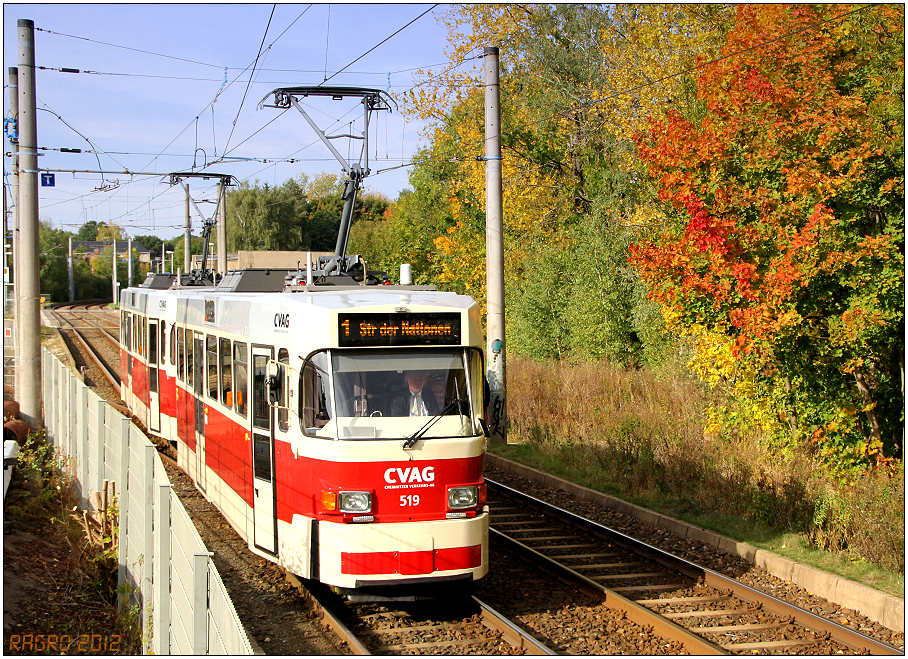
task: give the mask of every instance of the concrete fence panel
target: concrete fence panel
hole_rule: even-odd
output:
[[[253,654],[252,645],[206,548],[183,505],[175,494],[154,445],[125,417],[91,391],[47,350],[42,350],[42,368],[48,441],[60,452],[73,476],[81,506],[86,509],[92,492],[102,492],[104,480],[116,487],[119,509],[119,558],[118,585],[123,587],[117,608],[134,607],[143,630],[143,651],[147,654]]]

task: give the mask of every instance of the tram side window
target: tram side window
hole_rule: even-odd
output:
[[[162,366],[166,364],[166,355],[167,351],[166,336],[166,322],[162,320],[159,321],[160,351],[160,362]]]
[[[288,431],[290,426],[289,419],[289,393],[288,391],[290,383],[289,370],[289,354],[287,349],[281,348],[278,352],[278,361],[282,364],[280,377],[282,381],[281,394],[277,416],[279,429],[284,432]]]
[[[218,378],[217,351],[217,337],[207,335],[206,340],[207,376],[206,386],[208,397],[217,400]]]
[[[223,338],[219,338],[219,356],[221,375],[220,389],[221,395],[221,402],[229,408],[232,407],[233,399],[231,372],[231,343],[229,339]]]
[[[234,404],[236,412],[244,417],[247,415],[247,366],[248,362],[247,357],[247,346],[245,343],[235,342],[234,347],[233,378]]]
[[[148,337],[149,364],[158,364],[157,346],[158,344],[158,328],[156,324],[152,323],[151,326],[151,330]]]
[[[253,354],[253,378],[252,382],[253,392],[253,407],[252,411],[253,423],[253,427],[268,430],[271,428],[271,420],[270,409],[266,384],[266,373],[267,365],[269,360],[267,356]]]
[[[329,382],[327,353],[319,352],[311,356],[304,364],[300,374],[299,389],[300,393],[299,404],[299,416],[303,432],[308,435],[313,436],[331,420],[333,407]]]
[[[184,360],[184,328],[179,328],[177,332],[177,378],[181,381],[185,381]]]
[[[190,329],[185,332],[186,371],[186,381],[190,388],[194,386],[194,361],[193,338],[193,333]]]
[[[170,360],[171,365],[175,365],[176,341],[176,327],[173,325],[171,325],[170,330],[170,336],[169,340],[170,346],[169,348]]]

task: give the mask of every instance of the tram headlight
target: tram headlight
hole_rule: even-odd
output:
[[[448,507],[452,509],[459,509],[476,507],[479,502],[479,494],[477,486],[456,486],[448,489]]]
[[[345,491],[339,493],[339,510],[344,513],[366,513],[371,512],[372,506],[372,492],[367,492]]]

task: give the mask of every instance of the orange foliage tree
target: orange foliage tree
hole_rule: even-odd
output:
[[[904,322],[904,6],[740,5],[720,60],[701,66],[697,93],[706,110],[697,117],[673,113],[638,136],[638,152],[656,181],[673,223],[651,242],[633,245],[631,260],[649,286],[651,295],[681,327],[698,326],[733,340],[733,356],[752,383],[751,404],[772,411],[779,437],[791,445],[811,448],[837,473],[849,473],[900,455],[903,434]]]

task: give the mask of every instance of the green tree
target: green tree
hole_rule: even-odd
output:
[[[169,250],[173,251],[177,239],[164,240],[154,235],[139,235],[132,238],[134,244],[139,243],[150,251],[150,256],[152,260],[161,259],[165,251]]]
[[[174,269],[184,273],[186,272],[184,257],[185,252],[184,245],[184,241],[180,238],[174,248],[173,260],[174,264]],[[201,255],[203,248],[203,241],[202,237],[196,236],[190,236],[190,247],[191,255]]]
[[[227,225],[227,245],[229,251],[246,250],[298,250],[308,248],[308,228],[305,223],[306,211],[305,191],[298,182],[290,180],[281,186],[271,187],[266,183],[260,188],[257,181],[254,187],[244,181],[235,189],[228,191],[227,202],[227,211],[229,218]]]
[[[50,301],[63,302],[68,300],[68,267],[67,263],[68,241],[71,234],[63,230],[53,229],[49,220],[41,220],[39,224],[39,277],[41,293],[50,296]]]
[[[98,232],[101,227],[105,226],[103,222],[99,223],[93,220],[85,223],[81,226],[76,234],[75,233],[74,239],[81,241],[97,241]]]
[[[99,299],[112,298],[113,294],[112,282],[113,278],[113,246],[109,245],[103,248],[97,258],[92,260],[92,274],[101,281],[106,281],[106,292],[100,294]],[[117,281],[120,285],[120,291],[128,287],[128,264],[125,257],[118,254],[117,259]],[[133,257],[133,269],[134,277],[140,282],[141,278],[138,260],[134,252]],[[100,283],[96,286],[99,291],[103,288]]]

